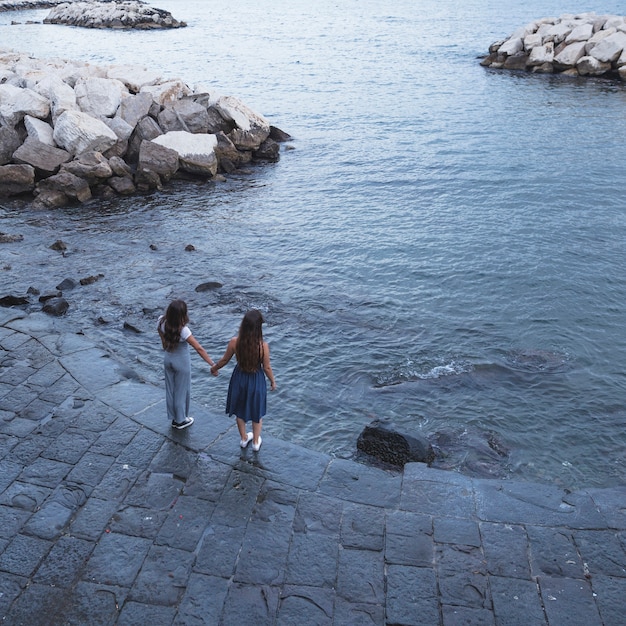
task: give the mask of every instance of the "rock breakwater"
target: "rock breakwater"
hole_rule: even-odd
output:
[[[574,15],[563,15],[558,18],[547,17],[539,19],[520,28],[506,39],[494,43],[490,46],[488,55],[480,62],[484,66],[495,69],[521,70],[539,73],[561,73],[574,76],[597,76],[618,77],[626,82],[626,17],[613,15],[596,15],[594,12]]]
[[[55,207],[72,202],[84,202],[95,196],[125,195],[159,189],[174,177],[215,178],[255,161],[278,161],[279,143],[290,137],[233,96],[224,96],[201,86],[192,88],[179,78],[170,78],[140,66],[100,66],[60,59],[37,59],[22,53],[0,48],[0,196],[31,194],[36,206]]]
[[[156,8],[135,0],[127,0],[122,2],[100,1],[78,2],[64,3],[54,7],[43,21],[47,24],[63,24],[91,28],[136,29],[144,30],[151,29],[176,28],[184,27],[187,23],[176,20],[170,12]]]

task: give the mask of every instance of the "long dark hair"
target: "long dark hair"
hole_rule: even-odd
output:
[[[262,345],[263,341],[262,326],[264,320],[260,311],[253,309],[245,314],[240,326],[236,348],[236,356],[239,367],[246,372],[253,372],[257,371],[262,360]]]
[[[186,303],[182,300],[173,300],[169,305],[165,313],[164,328],[163,334],[166,351],[170,351],[176,348],[180,341],[182,328],[189,322]]]

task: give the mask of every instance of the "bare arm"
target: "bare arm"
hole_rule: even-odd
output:
[[[211,366],[215,365],[213,361],[206,351],[195,338],[192,334],[186,339],[187,343],[193,347],[201,357],[205,361]]]
[[[215,376],[219,375],[218,374],[218,370],[225,366],[231,359],[235,352],[237,341],[237,337],[233,337],[229,342],[227,346],[226,350],[224,354],[216,364],[215,363],[211,369],[211,373]]]
[[[270,390],[273,391],[277,389],[274,376],[271,366],[270,359],[270,351],[269,346],[267,342],[263,342],[263,369],[266,375],[270,382]]]

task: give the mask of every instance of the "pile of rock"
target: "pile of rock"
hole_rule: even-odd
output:
[[[96,1],[64,3],[53,8],[43,22],[47,24],[62,24],[92,28],[137,29],[148,29],[177,28],[186,26],[185,22],[178,21],[167,11],[151,7],[142,2],[128,0],[119,2]]]
[[[493,43],[489,49],[489,55],[482,60],[481,65],[496,69],[523,70],[541,73],[562,73],[575,76],[616,76],[626,81],[626,17],[607,15],[598,16],[594,12],[576,15],[564,15],[559,18],[543,18],[522,27],[505,40]]]
[[[18,52],[0,49],[0,196],[31,194],[35,196],[34,204],[45,207],[61,206],[71,201],[85,202],[93,196],[125,195],[157,189],[176,176],[214,178],[221,173],[229,173],[255,160],[275,161],[279,159],[279,142],[290,138],[234,97],[220,95],[199,87],[192,89],[179,79],[165,79],[157,72],[136,66],[100,66],[57,59],[39,60]]]

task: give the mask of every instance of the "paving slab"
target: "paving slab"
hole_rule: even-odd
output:
[[[193,427],[175,432],[166,419],[163,388],[142,381],[134,371],[85,333],[68,332],[63,318],[0,309],[0,577],[0,617],[6,624],[159,625],[369,625],[546,625],[623,626],[626,609],[626,486],[570,492],[557,486],[473,478],[411,462],[401,471],[389,471],[326,455],[265,434],[261,451],[241,450],[235,423],[218,408],[192,400]]]

